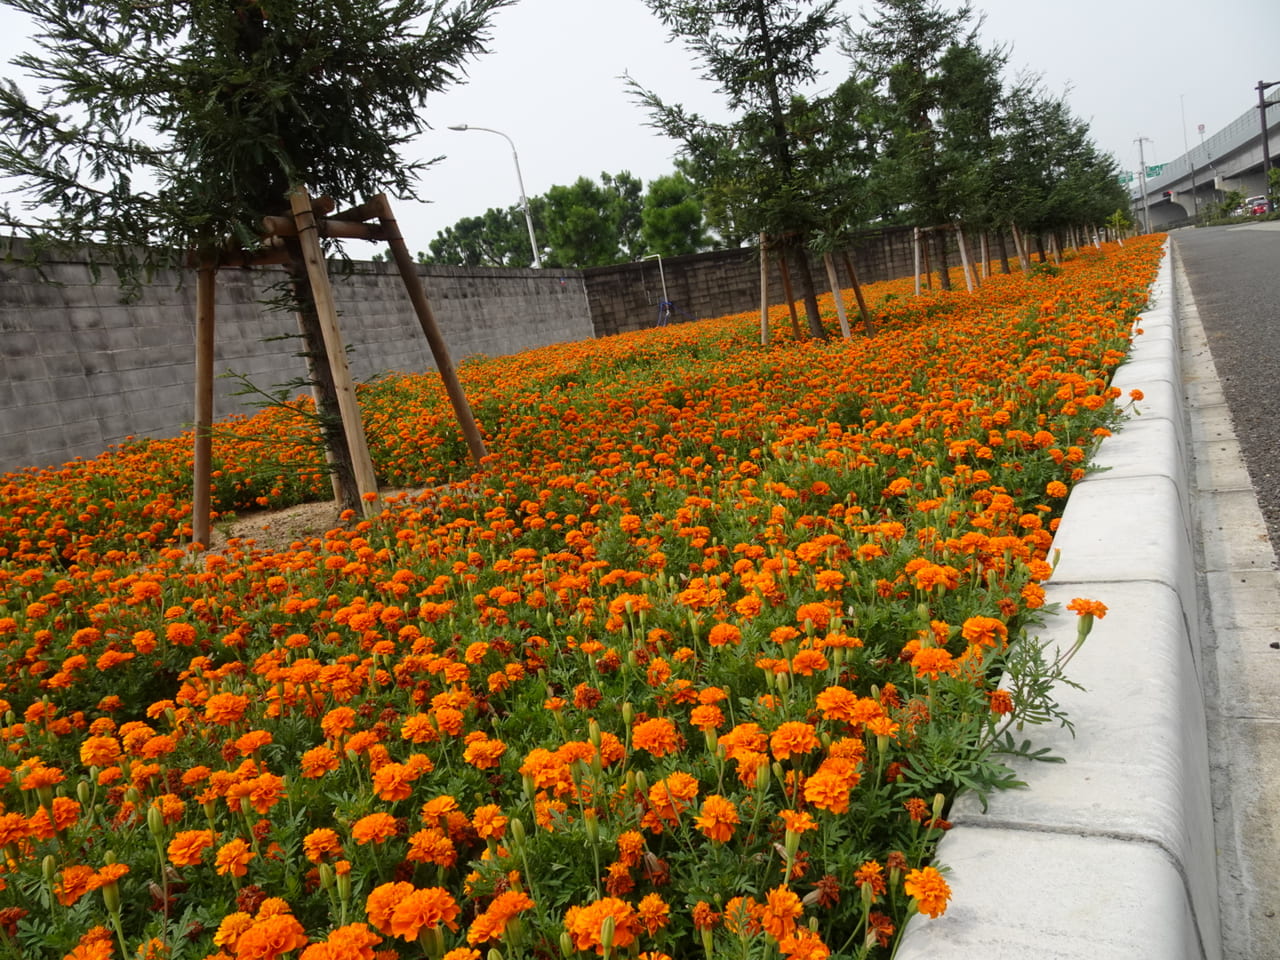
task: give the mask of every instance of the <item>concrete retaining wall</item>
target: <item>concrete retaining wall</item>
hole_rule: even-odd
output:
[[[1054,542],[1062,557],[1047,588],[1049,601],[1065,605],[1077,596],[1100,600],[1110,608],[1068,670],[1083,689],[1059,688],[1058,699],[1075,725],[1075,735],[1064,729],[1034,728],[1025,734],[1067,760],[1066,764],[1020,763],[1014,767],[1030,789],[994,794],[986,814],[970,796],[959,799],[950,818],[955,825],[939,846],[938,859],[949,868],[954,902],[941,919],[912,919],[897,957],[901,960],[1068,958],[1075,960],[1128,960],[1132,958],[1219,960],[1222,956],[1196,579],[1196,551],[1178,333],[1170,260],[1166,255],[1131,354],[1112,382],[1123,390],[1142,389],[1141,413],[1099,447],[1095,472],[1073,490]],[[1064,609],[1039,630],[1040,641],[1065,650],[1075,638],[1076,616]]]

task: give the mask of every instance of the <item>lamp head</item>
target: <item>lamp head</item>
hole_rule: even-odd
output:
[[[457,125],[450,125],[447,129],[458,131],[464,131],[468,130],[468,126],[465,124],[461,124]]]

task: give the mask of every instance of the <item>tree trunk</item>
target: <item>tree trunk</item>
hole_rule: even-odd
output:
[[[999,255],[1001,263],[1001,272],[1006,275],[1012,274],[1011,268],[1009,262],[1009,256],[1007,243],[1005,234],[1003,230],[998,230],[996,236]]]
[[[1047,262],[1045,246],[1044,245],[1044,239],[1042,234],[1037,233],[1035,240],[1039,263],[1043,264]]]
[[[770,337],[768,312],[769,308],[768,283],[769,267],[766,234],[761,233],[759,246],[760,264],[760,328],[761,346],[768,345]]]
[[[312,387],[334,493],[340,509],[359,509],[361,502],[348,442],[313,294],[300,247],[295,237],[285,239],[291,256],[286,268],[292,286],[300,329],[304,343],[304,355]]]
[[[817,302],[816,286],[813,278],[806,247],[802,240],[798,240],[793,244],[805,305],[809,332],[813,337],[826,341],[830,337],[822,323]]]
[[[778,259],[783,286],[791,321],[793,336],[796,340],[801,339],[801,333],[789,268],[787,262],[785,243],[780,250]]]
[[[939,229],[933,232],[937,242],[939,268],[940,288],[946,292],[952,289],[949,269],[948,231]]]

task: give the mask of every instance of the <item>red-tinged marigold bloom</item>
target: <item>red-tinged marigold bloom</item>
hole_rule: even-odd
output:
[[[190,830],[178,832],[168,844],[167,853],[170,861],[174,866],[181,867],[198,865],[202,860],[204,851],[214,845],[216,838],[212,830]]]
[[[228,693],[219,693],[211,696],[205,705],[205,719],[216,724],[226,726],[239,722],[244,716],[248,708],[249,700],[246,696]]]
[[[601,938],[603,924],[606,918],[612,918],[614,922],[612,949],[616,951],[624,951],[634,940],[637,932],[638,918],[631,904],[614,897],[605,897],[584,906],[576,905],[569,907],[564,918],[565,926],[576,948],[581,951],[592,950],[599,955],[603,955],[604,947]]]
[[[996,714],[1003,715],[1013,712],[1014,704],[1010,693],[1003,689],[999,689],[987,692],[991,711]]]
[[[931,866],[927,866],[920,869],[910,870],[904,881],[904,891],[915,900],[921,913],[935,919],[945,912],[951,893],[950,888],[940,872]]]
[[[247,865],[256,855],[244,839],[237,837],[220,847],[215,859],[216,872],[221,875],[228,875],[238,877],[244,877],[247,873]]]
[[[776,760],[785,760],[792,756],[807,755],[820,745],[815,730],[810,724],[798,721],[789,721],[780,724],[770,737],[769,746]]]
[[[799,897],[784,884],[769,890],[765,902],[758,906],[755,918],[765,932],[777,940],[792,933],[796,928],[796,922],[803,914],[803,905]]]
[[[680,738],[674,723],[666,718],[653,718],[634,725],[632,732],[632,744],[637,749],[644,750],[655,757],[661,757],[678,751],[680,746]]]
[[[692,912],[692,921],[695,928],[700,931],[713,929],[721,920],[721,914],[717,912],[706,901],[698,901],[695,905]]]
[[[884,895],[887,889],[882,866],[877,861],[870,860],[863,863],[854,873],[854,884],[860,888],[865,885],[870,885],[873,894],[878,897]]]
[[[360,818],[352,826],[352,836],[358,845],[366,845],[370,843],[382,843],[395,837],[398,832],[398,825],[395,817],[385,812],[376,812]]]
[[[694,820],[695,827],[714,843],[724,843],[731,839],[736,825],[740,822],[736,806],[732,802],[717,794],[712,794],[705,799],[701,807],[699,815]]]

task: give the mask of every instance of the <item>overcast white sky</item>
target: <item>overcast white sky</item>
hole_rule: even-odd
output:
[[[536,196],[555,184],[626,170],[646,181],[671,171],[675,145],[646,126],[646,115],[629,97],[622,75],[627,73],[665,98],[715,116],[721,102],[683,46],[672,42],[642,0],[523,0],[495,15],[491,53],[471,65],[468,83],[436,96],[426,107],[430,126],[411,152],[419,157],[446,156],[423,177],[421,194],[429,203],[398,202],[396,212],[411,249],[424,249],[436,232],[463,217],[519,202],[516,170],[507,141],[490,133],[449,131],[447,126],[462,123],[499,129],[515,142],[527,194]],[[984,43],[1010,47],[1009,70],[1039,72],[1050,91],[1065,91],[1076,114],[1091,124],[1096,142],[1127,170],[1138,167],[1137,137],[1144,136],[1147,163],[1171,160],[1198,142],[1197,125],[1203,123],[1208,137],[1257,103],[1256,82],[1280,80],[1280,2],[1276,0],[1066,0],[973,0],[974,9],[985,14]],[[6,64],[23,47],[28,30],[11,10],[0,10],[0,59]],[[828,72],[821,86],[834,86],[848,70],[847,61],[835,51],[823,62]],[[843,0],[841,7],[855,21],[871,0]]]

